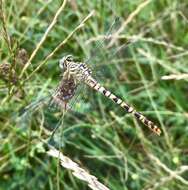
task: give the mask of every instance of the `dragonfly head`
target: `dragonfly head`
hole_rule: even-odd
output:
[[[59,66],[62,70],[66,69],[68,64],[73,61],[73,56],[71,55],[66,55],[68,56],[64,56],[61,60],[60,58],[59,65]]]

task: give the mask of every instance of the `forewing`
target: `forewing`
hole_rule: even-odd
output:
[[[52,99],[55,104],[56,104],[61,108],[67,110],[65,109],[69,109],[68,104],[70,101],[74,96],[76,92],[78,85],[79,84],[76,84],[73,78],[73,77],[70,76],[69,78],[62,76],[62,78],[55,92],[52,96]]]

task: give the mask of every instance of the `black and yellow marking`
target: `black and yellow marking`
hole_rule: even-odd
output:
[[[67,69],[68,74],[71,75],[72,75],[74,81],[79,82],[83,82],[83,81],[92,88],[99,92],[110,99],[114,102],[119,105],[129,113],[131,113],[140,121],[154,132],[159,135],[160,135],[161,131],[154,123],[149,120],[144,116],[140,113],[135,110],[135,109],[124,102],[119,98],[99,84],[91,75],[91,71],[87,65],[83,63],[75,62],[70,59],[70,56],[67,56],[67,60],[64,61],[64,68]]]
[[[122,100],[115,95],[109,91],[107,90],[97,82],[95,84],[91,82],[87,82],[87,83],[89,86],[97,91],[98,91],[102,94],[110,99],[114,102],[119,105],[124,109],[125,109],[126,112],[131,113],[140,121],[151,130],[158,135],[162,134],[161,133],[161,130],[152,122],[149,120],[143,115],[139,112],[138,112],[132,107],[127,104]]]
[[[122,102],[120,106],[126,110],[126,111],[130,113],[129,110],[130,106],[124,102]]]
[[[119,98],[115,97],[114,96],[113,100],[116,104],[117,103]]]

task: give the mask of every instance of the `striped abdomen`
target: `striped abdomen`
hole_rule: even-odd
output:
[[[109,91],[107,90],[96,81],[92,78],[89,78],[91,79],[85,82],[89,85],[89,86],[97,91],[98,91],[103,94],[103,95],[107,97],[117,104],[121,106],[126,112],[131,113],[140,121],[151,130],[158,135],[162,134],[161,133],[161,130],[151,121],[149,120],[144,116],[140,113],[138,112],[133,108],[127,104],[115,95]]]

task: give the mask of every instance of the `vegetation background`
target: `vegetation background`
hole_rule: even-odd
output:
[[[120,0],[110,1],[96,0],[92,1],[82,0],[78,1],[42,0],[31,1],[27,0],[0,0],[0,17],[1,23],[0,33],[0,110],[0,190],[27,189],[76,189],[80,190],[89,189],[86,183],[78,179],[67,169],[61,167],[57,159],[49,157],[46,153],[42,140],[49,139],[51,144],[90,173],[98,178],[101,183],[114,190],[136,190],[140,189],[161,190],[188,190],[188,70],[188,0],[168,0]],[[105,86],[152,120],[156,122],[163,132],[160,137],[153,134],[144,126],[106,98],[90,89],[80,86],[79,91],[80,97],[72,102],[72,111],[62,114],[61,110],[49,104],[41,104],[58,85],[61,73],[58,64],[59,59],[68,54],[73,54],[77,60],[82,61],[91,57],[88,62],[94,71],[94,75]],[[60,126],[52,139],[51,131],[58,126]],[[104,41],[104,36],[112,35],[110,39]],[[118,47],[123,47],[116,53]]]

